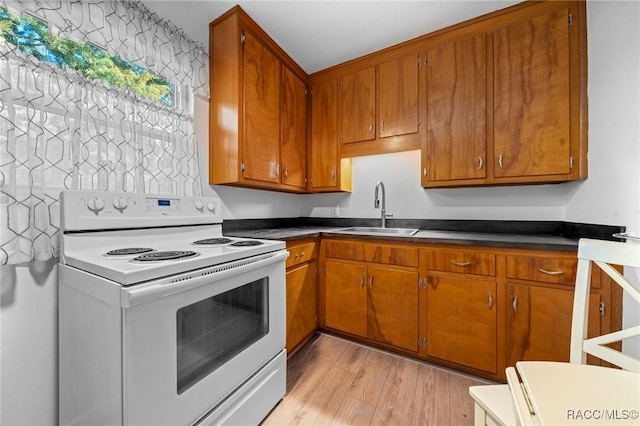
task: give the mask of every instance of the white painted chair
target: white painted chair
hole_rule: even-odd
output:
[[[640,336],[640,325],[587,339],[587,331],[591,270],[594,263],[628,294],[636,303],[640,303],[640,291],[611,265],[622,265],[626,268],[636,268],[640,270],[640,241],[629,240],[625,243],[587,239],[580,239],[578,250],[578,262],[573,310],[570,350],[570,363],[584,365],[588,353],[630,372],[640,373],[640,360],[606,346],[606,345],[636,336]],[[508,385],[478,386],[470,387],[469,391],[475,403],[474,425],[522,425],[541,424],[541,420],[537,418],[524,392],[523,387],[514,368],[510,367],[506,369]],[[523,361],[516,364],[521,374],[535,363]],[[557,379],[550,375],[546,380],[552,382]],[[564,363],[551,363],[556,368]],[[597,370],[603,367],[592,367]],[[530,394],[530,399],[536,396]]]

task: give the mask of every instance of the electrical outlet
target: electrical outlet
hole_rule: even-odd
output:
[[[339,211],[339,207],[338,205],[331,207],[331,216],[334,217],[339,217],[340,213]]]

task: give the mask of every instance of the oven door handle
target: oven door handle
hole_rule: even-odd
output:
[[[196,288],[236,275],[252,271],[281,261],[284,270],[285,266],[284,261],[289,255],[289,251],[284,250],[279,251],[256,256],[248,259],[243,259],[190,272],[167,278],[151,283],[128,287],[124,287],[121,292],[121,307],[127,308]]]

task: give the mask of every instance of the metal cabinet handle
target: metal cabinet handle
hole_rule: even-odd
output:
[[[384,119],[382,119],[381,122],[381,130],[384,131]]]
[[[488,302],[487,306],[490,310],[493,304],[493,300],[491,292],[489,292],[488,295]]]
[[[288,178],[288,168],[285,167],[283,171],[283,174],[284,178]]]
[[[500,169],[503,169],[503,156],[501,153],[499,156],[498,162]]]
[[[331,180],[334,181],[335,181],[336,177],[336,174],[335,169],[332,169],[331,172]]]
[[[276,164],[276,176],[280,176],[280,164]]]
[[[518,296],[516,295],[514,295],[513,298],[512,305],[514,313],[517,313],[518,310],[517,309]]]
[[[360,287],[362,288],[364,284],[364,278],[363,274],[360,274]]]
[[[545,274],[550,275],[559,275],[563,274],[563,271],[561,270],[552,271],[546,270],[542,268],[539,268],[539,271]]]
[[[369,132],[372,132],[373,130],[373,124],[374,123],[370,122],[369,127]]]
[[[372,289],[373,285],[373,278],[374,278],[372,274],[369,278],[369,288]]]
[[[483,161],[482,156],[479,156],[478,159],[479,161],[478,170],[481,170],[483,166]]]
[[[453,260],[452,263],[453,264],[457,266],[463,267],[470,266],[471,264],[471,262],[469,261],[462,262],[455,260]]]

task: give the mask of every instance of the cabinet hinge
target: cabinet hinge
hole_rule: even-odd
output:
[[[568,16],[568,21],[569,25],[572,25],[573,23],[573,16],[574,15],[570,14]]]
[[[571,170],[574,166],[574,159],[573,155],[570,155],[569,160],[569,167]]]
[[[599,309],[600,316],[604,317],[605,315],[605,302],[600,300]]]
[[[240,39],[241,45],[244,45],[246,40],[245,35],[244,31],[243,33],[242,31]]]

